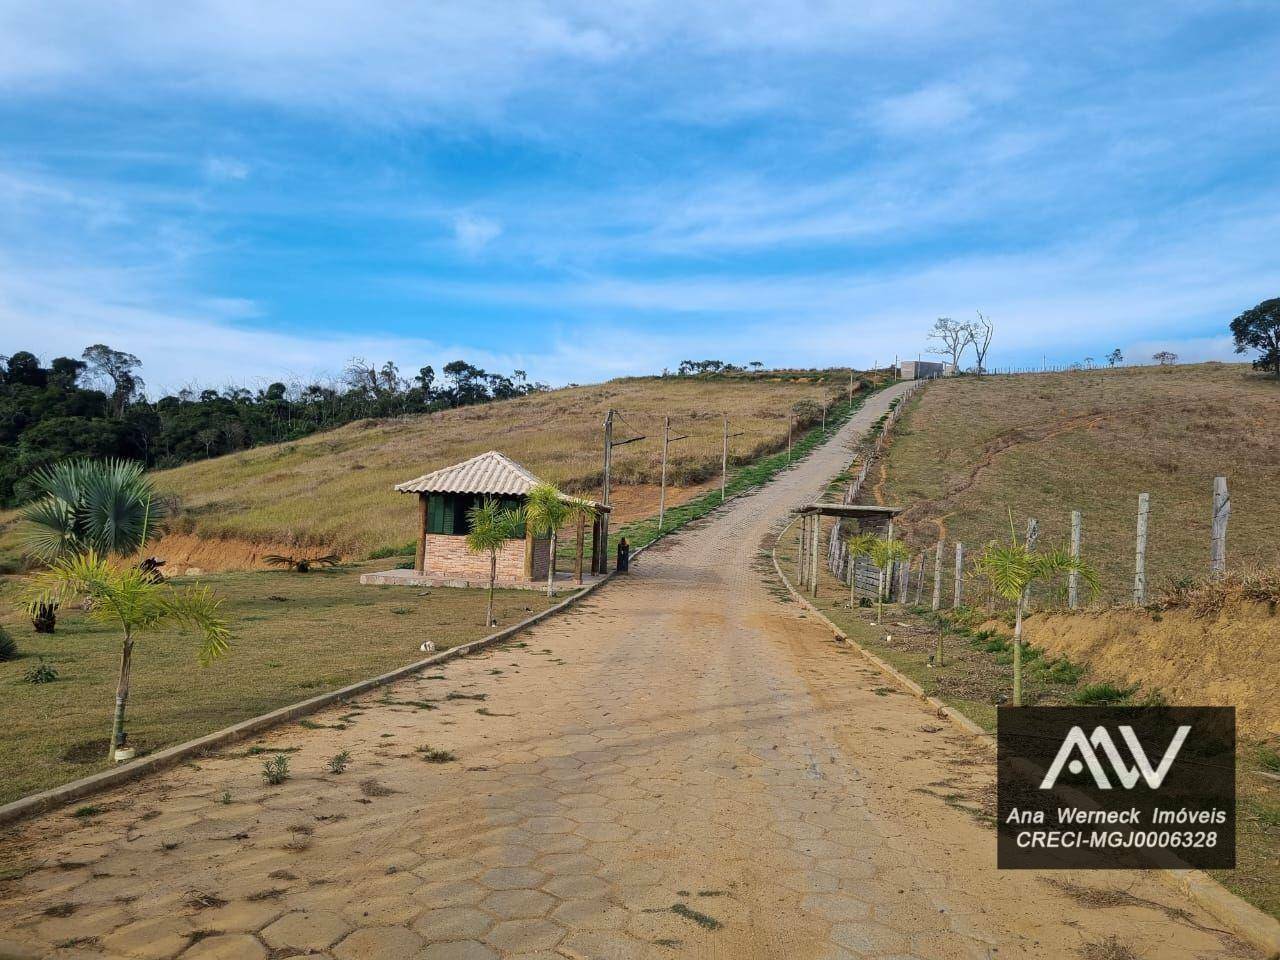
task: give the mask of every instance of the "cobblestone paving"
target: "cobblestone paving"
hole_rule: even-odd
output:
[[[998,874],[982,800],[990,788],[990,760],[964,737],[889,684],[771,587],[760,548],[789,508],[809,498],[850,459],[846,442],[883,412],[889,397],[880,396],[828,446],[766,489],[642,556],[631,577],[503,648],[451,664],[269,736],[88,801],[101,811],[79,819],[58,811],[6,833],[0,889],[0,955],[261,960],[308,955],[339,960],[663,960],[680,957],[850,960],[856,958],[1250,957],[1217,924],[1146,875],[1078,875]],[[293,777],[277,787],[263,785],[259,746],[287,752]],[[352,757],[346,773],[327,773],[324,761],[344,748]]]

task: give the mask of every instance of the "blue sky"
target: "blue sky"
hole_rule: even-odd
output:
[[[658,371],[688,357],[787,365],[867,364],[921,351],[934,318],[984,311],[997,325],[994,364],[1081,360],[1120,347],[1133,359],[1167,346],[1189,359],[1233,357],[1225,324],[1243,309],[1280,292],[1280,8],[1274,2],[1050,3],[1025,2],[632,2],[328,2],[60,3],[0,1],[0,349],[29,348],[47,358],[100,340],[140,355],[152,387],[333,373],[354,355],[411,368],[461,358],[559,383]]]

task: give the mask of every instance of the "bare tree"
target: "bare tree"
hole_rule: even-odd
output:
[[[970,345],[970,325],[954,321],[948,317],[938,318],[928,336],[928,340],[936,342],[937,346],[930,349],[931,353],[949,357],[955,372],[959,372],[961,359],[965,350]]]
[[[1153,354],[1152,359],[1156,361],[1160,365],[1172,365],[1176,363],[1178,359],[1178,354],[1165,350]]]
[[[980,377],[984,372],[985,360],[991,345],[994,329],[993,325],[981,312],[977,311],[977,321],[966,325],[968,332],[968,341],[974,350],[976,362],[976,372]]]

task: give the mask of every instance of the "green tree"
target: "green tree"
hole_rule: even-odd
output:
[[[506,541],[517,537],[519,528],[525,519],[523,508],[504,508],[500,502],[487,496],[483,501],[467,510],[467,518],[470,528],[466,536],[466,546],[471,553],[488,554],[490,562],[486,622],[486,626],[494,625],[493,600],[496,577],[497,554]]]
[[[988,582],[996,594],[1015,605],[1015,619],[1013,653],[1013,706],[1021,706],[1023,697],[1022,646],[1022,627],[1029,588],[1034,584],[1062,574],[1077,573],[1092,598],[1099,591],[1099,579],[1094,569],[1078,558],[1073,558],[1066,548],[1043,550],[1027,546],[1014,531],[1011,516],[1010,521],[1010,539],[1006,544],[990,541],[975,561],[975,568]]]
[[[548,483],[540,483],[532,487],[527,495],[526,512],[526,520],[535,537],[548,537],[550,542],[547,583],[548,598],[554,596],[554,583],[558,530],[569,520],[570,507],[565,498],[557,488]]]
[[[1243,353],[1250,349],[1259,350],[1260,356],[1255,362],[1255,368],[1271,369],[1276,378],[1280,380],[1280,298],[1274,298],[1262,302],[1231,321],[1230,327],[1235,343],[1236,353]]]
[[[191,630],[202,639],[197,658],[203,666],[227,652],[231,638],[227,623],[219,614],[220,601],[205,588],[176,589],[171,584],[154,582],[148,571],[114,562],[92,550],[57,558],[48,569],[35,575],[29,583],[23,602],[31,615],[41,608],[79,600],[89,601],[87,616],[94,621],[118,626],[122,634],[121,654],[108,760],[125,741],[124,721],[129,689],[133,648],[138,636],[174,626]]]

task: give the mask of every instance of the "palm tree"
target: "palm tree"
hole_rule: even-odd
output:
[[[122,647],[108,761],[125,742],[124,719],[129,690],[132,652],[137,636],[174,625],[192,630],[200,636],[199,662],[204,666],[228,651],[231,636],[226,621],[219,616],[220,601],[205,588],[178,589],[169,584],[155,582],[148,571],[111,561],[92,548],[55,559],[48,569],[31,578],[24,603],[28,611],[81,599],[90,601],[87,616],[95,621],[117,625],[122,631]]]
[[[846,544],[850,557],[851,568],[850,577],[850,608],[857,606],[855,597],[857,584],[856,570],[857,560],[862,557],[870,557],[873,546],[877,539],[876,535],[869,533],[853,533],[846,539]]]
[[[882,623],[882,610],[888,573],[894,563],[907,559],[909,554],[905,544],[898,540],[883,538],[867,533],[853,535],[846,541],[853,557],[866,556],[878,570],[876,624]],[[852,603],[853,587],[851,583],[851,605]]]
[[[134,554],[142,549],[166,512],[141,464],[129,460],[67,460],[37,471],[31,479],[40,496],[19,511],[26,525],[21,537],[28,553],[46,563],[91,550],[104,556]],[[34,611],[31,616],[39,632],[54,632],[57,605]]]
[[[1010,517],[1010,541],[1003,545],[991,541],[974,563],[977,571],[986,578],[994,593],[1015,604],[1015,617],[1013,655],[1013,686],[1012,705],[1021,707],[1023,690],[1022,663],[1022,625],[1028,590],[1032,584],[1066,573],[1076,572],[1085,584],[1090,596],[1097,595],[1100,585],[1097,573],[1080,559],[1072,557],[1065,547],[1042,551],[1019,540]]]
[[[570,514],[570,507],[559,490],[549,483],[538,483],[527,493],[526,512],[526,519],[535,536],[544,536],[550,539],[550,550],[548,566],[547,593],[549,598],[554,596],[554,582],[558,529],[566,523]]]
[[[568,514],[568,519],[574,521],[576,526],[576,546],[574,575],[576,584],[581,585],[583,581],[583,571],[585,551],[585,531],[587,520],[594,521],[598,514],[597,507],[591,501],[580,498],[574,497],[567,500]]]
[[[487,496],[483,502],[470,508],[467,513],[470,530],[466,536],[466,547],[472,553],[489,555],[490,565],[486,622],[486,626],[493,626],[493,599],[496,576],[497,553],[506,541],[517,537],[521,525],[525,520],[523,508],[504,508],[499,501]]]

